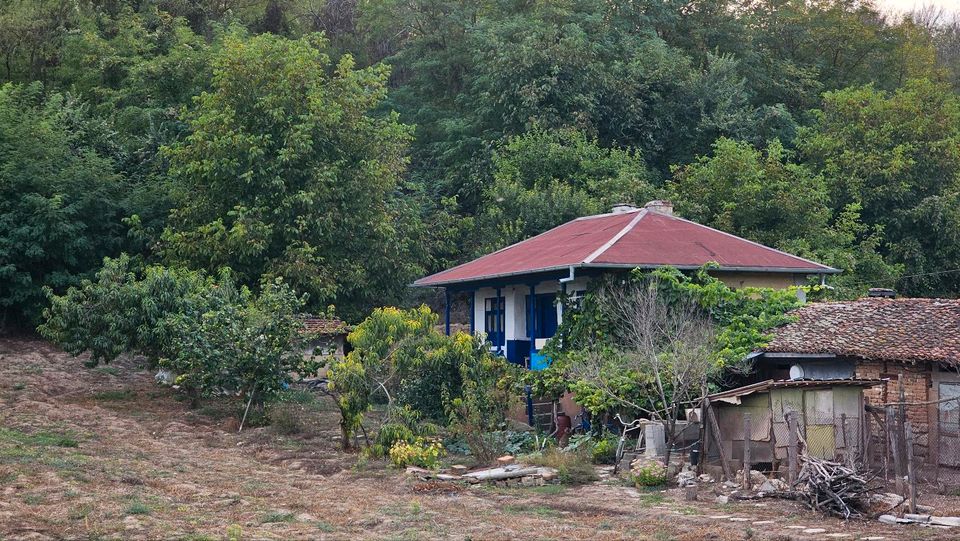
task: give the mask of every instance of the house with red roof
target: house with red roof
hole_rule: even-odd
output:
[[[493,349],[511,361],[535,369],[544,368],[549,362],[538,353],[563,319],[562,306],[556,300],[559,292],[576,295],[586,290],[588,282],[604,274],[628,272],[634,268],[653,269],[667,265],[683,270],[696,270],[708,263],[718,264],[711,274],[733,287],[785,287],[806,284],[811,276],[825,277],[840,270],[768,247],[676,216],[669,201],[653,201],[640,208],[629,205],[617,205],[609,213],[578,218],[535,236],[463,264],[417,280],[414,286],[443,288],[447,295],[446,325],[449,333],[451,293],[467,293],[470,300],[470,330],[486,333]]]

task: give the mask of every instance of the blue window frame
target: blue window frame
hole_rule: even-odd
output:
[[[489,341],[495,346],[504,346],[505,297],[499,297],[485,298],[484,315],[484,330],[487,334]]]
[[[556,301],[556,296],[553,292],[548,294],[537,294],[534,306],[534,316],[536,320],[533,328],[535,336],[532,338],[550,338],[554,336],[556,332],[558,324]],[[530,296],[528,294],[527,298],[529,303]]]

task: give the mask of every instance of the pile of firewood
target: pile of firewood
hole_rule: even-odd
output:
[[[797,480],[790,495],[813,509],[846,519],[853,518],[864,518],[873,493],[879,490],[875,477],[840,463],[826,460],[804,454],[799,457],[802,464]]]

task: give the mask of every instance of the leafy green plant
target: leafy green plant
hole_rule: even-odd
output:
[[[548,448],[543,451],[521,456],[518,461],[527,464],[557,469],[559,482],[566,485],[577,485],[589,483],[599,479],[592,461],[590,453],[582,449],[571,451],[555,448]]]
[[[612,464],[615,460],[616,450],[618,443],[618,438],[611,434],[598,440],[594,443],[591,455],[593,463],[598,464]]]
[[[634,463],[631,468],[631,472],[632,478],[637,486],[655,487],[664,485],[667,480],[667,467],[662,461],[656,460],[639,460]]]
[[[417,438],[411,443],[404,441],[398,441],[394,443],[389,452],[390,459],[393,465],[398,467],[415,466],[430,469],[435,469],[439,467],[439,460],[443,456],[444,452],[443,446],[438,442],[434,441],[427,441],[422,438]]]

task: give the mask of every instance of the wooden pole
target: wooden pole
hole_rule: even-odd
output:
[[[788,430],[788,446],[787,450],[788,460],[788,480],[791,486],[796,482],[798,474],[798,430],[796,412],[790,411],[786,415]]]
[[[903,477],[901,473],[903,470],[903,457],[901,453],[901,445],[900,441],[901,437],[900,428],[903,426],[898,423],[897,416],[893,406],[888,406],[887,409],[888,428],[890,437],[890,445],[893,461],[893,467],[897,493],[904,494]]]
[[[865,407],[861,414],[863,416],[861,424],[862,430],[862,460],[864,467],[871,471],[874,469],[874,465],[872,453],[872,435],[870,414]]]
[[[847,421],[846,413],[841,413],[840,424],[841,441],[841,445],[843,450],[843,458],[844,462],[849,462],[848,457],[849,452],[848,448],[847,431],[846,421]]]
[[[703,465],[708,455],[709,443],[706,437],[706,424],[705,413],[706,415],[705,405],[707,400],[703,399],[700,404],[699,422],[700,424],[699,430],[700,454],[696,470],[698,476],[703,473]],[[703,390],[703,395],[706,396],[706,388],[704,385]]]
[[[751,490],[751,484],[750,471],[752,466],[751,459],[751,440],[752,436],[751,423],[751,413],[744,413],[744,439],[743,462],[743,485],[746,490]]]
[[[916,493],[916,480],[913,462],[913,448],[914,438],[912,428],[908,421],[904,423],[905,428],[906,458],[907,481],[909,493],[910,512],[915,514],[917,512]]]
[[[714,443],[717,445],[719,454],[721,459],[721,464],[723,472],[727,480],[735,479],[730,470],[730,466],[726,452],[722,443],[722,438],[713,408],[709,399],[705,399],[707,415],[710,423],[710,432],[713,438]]]

